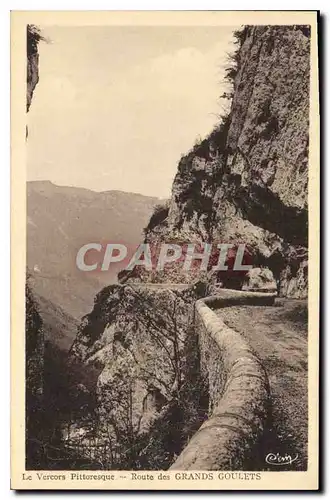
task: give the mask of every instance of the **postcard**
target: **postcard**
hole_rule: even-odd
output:
[[[319,470],[318,430],[319,348],[319,270],[320,178],[318,64],[318,11],[278,11],[12,11],[11,24],[12,271],[11,394],[11,488],[21,490],[317,490]]]

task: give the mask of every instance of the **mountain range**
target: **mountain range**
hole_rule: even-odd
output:
[[[90,242],[103,242],[108,241],[125,243],[132,246],[140,244],[143,229],[147,224],[158,199],[137,194],[118,191],[95,192],[84,188],[58,186],[49,181],[29,181],[27,185],[27,264],[31,285],[36,295],[42,298],[42,302],[59,306],[60,310],[76,319],[80,318],[92,309],[95,295],[106,285],[116,282],[116,276],[120,267],[111,267],[108,272],[88,273],[78,270],[75,263],[77,251],[83,245]],[[47,306],[47,310],[55,308]]]

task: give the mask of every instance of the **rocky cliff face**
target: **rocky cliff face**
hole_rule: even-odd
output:
[[[169,204],[157,208],[145,232],[146,242],[216,242],[248,245],[255,267],[267,267],[273,272],[282,295],[304,298],[307,292],[307,209],[309,82],[309,31],[307,27],[258,26],[245,28],[235,34],[237,49],[226,75],[232,83],[230,114],[224,117],[214,131],[180,160]],[[205,289],[189,287],[179,291],[168,285],[166,289],[149,286],[148,282],[188,282],[175,269],[162,273],[124,273],[120,278],[127,284],[107,286],[96,298],[93,311],[84,319],[71,351],[72,357],[100,371],[96,383],[97,404],[93,436],[109,446],[106,467],[133,468],[162,468],[169,465],[193,430],[191,425],[184,433],[183,428],[194,414],[195,424],[201,417],[195,408],[205,408],[198,399],[201,395],[200,381],[193,382],[199,370],[197,361],[188,377],[187,367],[195,363],[196,345],[187,352],[186,346],[191,340],[191,319],[194,301],[205,294]],[[196,387],[195,403],[186,395]],[[190,278],[196,280],[199,274],[194,272]],[[141,288],[131,282],[143,282]]]
[[[28,25],[27,28],[27,104],[27,113],[30,107],[33,95],[34,90],[39,80],[39,63],[38,44],[41,39],[43,39],[38,28],[32,25]]]
[[[25,371],[26,379],[26,467],[30,468],[34,467],[36,463],[40,461],[41,455],[40,447],[37,443],[40,436],[40,422],[43,404],[43,397],[44,385],[43,380],[44,358],[44,334],[42,320],[38,310],[37,303],[31,289],[27,276],[26,280],[25,303],[25,335],[26,367]],[[29,111],[30,106],[34,89],[38,81],[38,53],[37,48],[40,37],[39,33],[29,25],[27,28],[27,92],[26,96],[27,112]]]
[[[43,382],[44,356],[44,335],[42,321],[36,303],[28,284],[26,286],[26,365],[25,369],[26,379],[26,444],[29,451],[27,458],[27,466],[39,459],[39,448],[34,441],[39,436],[40,416],[43,403],[43,392],[44,386]]]
[[[97,406],[92,434],[94,439],[107,445],[111,451],[107,458],[107,466],[111,468],[153,468],[157,462],[156,456],[159,452],[159,467],[169,466],[175,454],[181,451],[182,444],[182,430],[177,428],[179,422],[183,417],[184,408],[188,401],[187,388],[191,383],[187,378],[187,346],[190,342],[193,308],[195,301],[205,294],[205,286],[201,284],[193,287],[174,287],[167,289],[160,287],[142,287],[126,285],[111,285],[97,295],[93,312],[85,317],[71,351],[72,359],[79,360],[89,366],[98,369],[99,373],[95,386],[89,389],[97,393]],[[168,429],[159,431],[159,422]],[[91,431],[86,429],[82,431],[91,435]],[[158,442],[161,435],[162,443]],[[199,422],[196,418],[194,425]]]
[[[227,71],[227,76],[233,86],[230,115],[224,117],[218,127],[205,139],[180,160],[172,191],[170,206],[158,224],[150,225],[146,235],[147,241],[219,241],[223,243],[245,243],[252,252],[254,266],[267,266],[272,270],[282,295],[294,297],[305,297],[307,293],[308,187],[309,71],[309,30],[307,26],[250,26],[235,34],[238,49],[234,55],[232,65]]]

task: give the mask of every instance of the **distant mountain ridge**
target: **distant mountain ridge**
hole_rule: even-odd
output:
[[[75,263],[77,251],[82,245],[91,242],[100,242],[109,241],[124,242],[129,245],[139,244],[142,237],[142,230],[147,224],[153,210],[159,199],[138,194],[119,191],[111,191],[97,192],[80,187],[58,186],[49,181],[29,181],[27,185],[27,264],[31,277],[31,283],[36,293],[60,307],[76,319],[92,310],[94,295],[105,286],[116,281],[117,270],[91,275],[78,270]]]
[[[152,197],[139,193],[123,191],[124,190],[106,190],[98,191],[79,186],[69,186],[56,184],[49,180],[31,180],[27,181],[27,185],[31,187],[34,191],[54,193],[55,191],[58,193],[60,192],[70,194],[78,194],[79,192],[87,197],[94,198],[95,195],[114,195],[118,194],[119,196],[123,195],[123,197],[134,197],[144,199],[149,199],[162,201],[156,197]]]

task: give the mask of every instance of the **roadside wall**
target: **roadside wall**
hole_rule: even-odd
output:
[[[209,389],[209,418],[202,425],[172,466],[170,470],[231,470],[246,469],[249,457],[262,437],[269,416],[270,404],[268,379],[263,367],[257,357],[243,337],[225,324],[219,316],[212,310],[233,305],[273,305],[275,294],[222,290],[218,295],[205,298],[197,301],[195,307],[195,326],[198,332],[202,373],[208,381]]]

